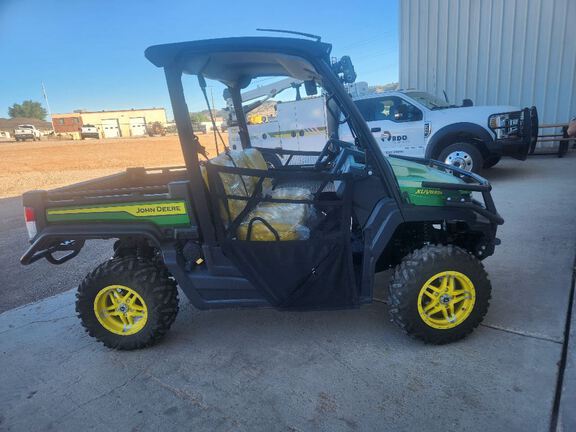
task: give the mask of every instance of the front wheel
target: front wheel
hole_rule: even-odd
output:
[[[482,154],[476,146],[469,142],[456,142],[443,149],[438,158],[441,162],[460,168],[466,171],[478,173],[484,167],[484,159]]]
[[[406,256],[396,268],[390,283],[390,312],[392,320],[409,335],[428,343],[437,344],[449,343],[463,338],[473,331],[482,321],[487,311],[491,294],[491,284],[481,262],[467,251],[453,245],[428,245]]]
[[[78,288],[76,306],[77,313],[88,334],[101,342],[107,347],[122,350],[129,350],[141,348],[154,344],[164,336],[174,321],[178,311],[178,295],[175,281],[171,279],[165,268],[161,268],[150,261],[130,256],[129,257],[115,258],[101,264],[87,276]]]

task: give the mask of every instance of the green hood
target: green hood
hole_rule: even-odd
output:
[[[422,182],[426,181],[456,184],[466,184],[463,180],[457,178],[450,174],[424,164],[397,158],[391,157],[386,160],[391,164],[402,194],[405,199],[412,204],[416,205],[439,206],[443,206],[447,197],[449,197],[453,200],[460,200],[462,197],[469,201],[470,193],[465,191],[451,190],[444,190],[436,188],[430,188],[422,187]]]

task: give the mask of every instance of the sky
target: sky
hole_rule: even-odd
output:
[[[297,0],[262,2],[249,2],[222,0],[201,2],[190,0],[159,1],[143,0],[0,0],[0,117],[8,117],[8,106],[30,99],[44,103],[41,84],[45,84],[52,112],[60,114],[82,108],[89,111],[156,107],[165,107],[172,117],[163,72],[146,60],[143,53],[149,45],[220,37],[266,35],[255,30],[260,27],[296,30],[320,35],[323,41],[333,44],[332,56],[350,55],[355,66],[359,81],[366,81],[371,85],[398,81],[399,68],[398,25],[398,0],[382,0],[377,2],[365,0],[350,2],[318,0],[314,1]],[[205,108],[202,98],[196,94],[188,103],[190,111],[199,111]],[[222,107],[221,98],[214,95],[216,107]]]

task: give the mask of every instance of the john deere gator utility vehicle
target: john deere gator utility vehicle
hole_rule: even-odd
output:
[[[87,332],[110,348],[135,349],[154,344],[167,332],[177,316],[178,285],[197,309],[264,306],[290,310],[355,308],[374,301],[374,272],[392,267],[389,307],[392,320],[410,335],[430,343],[440,344],[458,340],[474,330],[486,313],[492,288],[480,260],[494,253],[497,227],[503,221],[495,209],[487,180],[471,173],[432,160],[384,157],[363,118],[342,84],[356,79],[349,57],[331,61],[329,44],[301,38],[273,37],[249,37],[207,40],[152,46],[144,54],[155,66],[163,67],[186,166],[157,169],[133,168],[123,173],[51,191],[34,191],[24,194],[25,217],[32,243],[20,261],[26,265],[43,258],[57,265],[76,257],[88,239],[116,239],[112,258],[97,266],[78,287],[76,310]],[[323,150],[317,153],[296,149],[267,149],[284,163],[274,167],[265,162],[271,158],[252,146],[240,93],[263,77],[292,78],[303,82],[308,97],[321,91],[325,98],[329,137]],[[215,82],[233,102],[228,125],[237,126],[242,148],[231,150],[220,143],[221,154],[208,158],[192,127],[185,97],[189,84],[197,85],[205,97],[207,79]],[[347,122],[354,140],[343,141],[338,138],[338,123]]]

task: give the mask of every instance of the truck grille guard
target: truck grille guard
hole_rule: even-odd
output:
[[[431,159],[413,157],[398,155],[390,155],[389,157],[406,160],[418,163],[442,170],[465,182],[464,184],[423,181],[422,186],[427,188],[431,188],[475,192],[480,192],[484,202],[482,203],[473,199],[467,202],[458,202],[452,201],[449,197],[445,201],[445,206],[453,208],[461,208],[471,210],[486,218],[491,222],[497,225],[502,225],[505,221],[497,212],[491,193],[491,184],[485,179],[477,174],[466,171],[460,168]]]
[[[537,107],[533,106],[529,108],[525,108],[520,111],[507,113],[501,113],[493,114],[493,116],[502,115],[509,115],[509,120],[517,122],[513,125],[509,124],[502,126],[493,127],[488,123],[488,127],[495,133],[501,130],[505,132],[507,136],[514,136],[522,139],[526,146],[527,155],[529,154],[533,154],[537,143],[539,122]],[[498,138],[497,136],[496,141],[506,140],[508,138]]]

